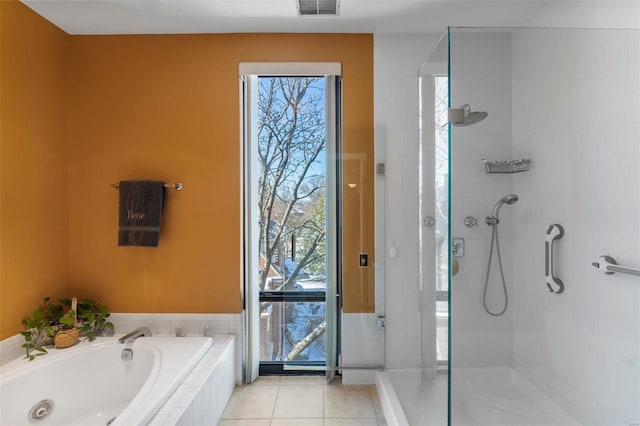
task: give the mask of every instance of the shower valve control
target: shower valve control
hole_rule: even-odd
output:
[[[376,321],[376,325],[378,330],[384,330],[385,328],[385,316],[377,316]]]
[[[467,216],[464,220],[464,225],[469,228],[473,227],[478,225],[478,220],[475,218],[471,216]]]

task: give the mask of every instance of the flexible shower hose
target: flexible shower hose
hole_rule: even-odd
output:
[[[489,225],[492,227],[492,234],[490,248],[490,253],[485,278],[483,300],[484,308],[487,313],[493,316],[501,316],[506,312],[508,305],[508,296],[506,284],[503,271],[498,234],[498,228],[497,223]],[[494,243],[495,240],[496,251],[500,273],[504,294],[504,300],[505,300],[503,309],[497,313],[491,311],[487,305],[487,294],[489,278],[491,267]]]

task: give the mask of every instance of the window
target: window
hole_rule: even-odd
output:
[[[447,118],[449,99],[447,76],[436,76],[434,80],[435,84],[435,150],[434,154],[435,162],[435,228],[436,260],[435,268],[436,272],[436,353],[438,363],[446,362],[448,358],[448,317],[449,313],[448,292],[449,288],[448,281],[449,268],[448,261],[448,196],[448,165],[449,149],[448,118]]]
[[[339,80],[337,76],[308,74],[282,75],[275,73],[243,75],[244,115],[244,170],[245,296],[247,311],[248,358],[247,363],[247,381],[251,382],[259,374],[285,374],[306,371],[324,372],[325,365],[334,367],[337,357],[338,294],[337,289],[337,216],[336,151]]]

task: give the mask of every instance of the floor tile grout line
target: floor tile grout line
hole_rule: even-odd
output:
[[[325,409],[326,407],[326,391],[329,386],[327,383],[322,383],[322,416],[317,420],[322,420],[322,425],[327,426],[327,419],[337,419],[342,421],[346,421],[350,419],[373,420],[378,424],[380,424],[380,419],[384,419],[384,417],[378,417],[378,413],[376,410],[376,406],[374,402],[374,394],[372,386],[356,386],[359,388],[363,388],[367,389],[366,395],[367,393],[369,396],[369,401],[373,410],[373,416],[341,417],[342,416],[334,417],[327,417]],[[275,420],[280,420],[274,417],[278,401],[278,397],[280,396],[281,386],[290,386],[288,385],[283,385],[281,380],[278,385],[268,385],[268,387],[277,387],[275,399],[270,418],[253,418],[257,420],[265,420],[269,421],[269,426],[273,425]],[[307,384],[300,384],[301,386],[312,385],[312,383]],[[246,419],[238,418],[237,420],[250,420]],[[227,420],[235,420],[231,419],[227,418]],[[377,398],[377,391],[375,395]]]
[[[280,392],[281,380],[280,383],[278,386],[277,392],[276,393],[276,397],[274,403],[273,409],[272,409],[270,425],[274,422],[273,421],[275,414],[276,407],[278,402],[278,397]]]
[[[322,409],[323,407],[322,414],[322,422],[323,426],[325,426],[326,421],[325,420],[326,416],[325,405],[325,390],[327,385],[326,381],[323,385],[322,394]]]

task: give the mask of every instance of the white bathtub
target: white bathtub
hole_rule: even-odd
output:
[[[210,337],[143,337],[128,345],[121,344],[114,338],[98,338],[94,343],[83,342],[72,348],[60,350],[52,349],[49,354],[30,362],[23,359],[13,361],[0,367],[0,425],[106,425],[109,421],[112,426],[123,425],[143,425],[148,423],[159,409],[213,344]],[[39,420],[29,420],[29,414],[32,407],[44,400],[53,400],[53,408],[48,415]],[[121,360],[121,351],[127,347],[133,349],[133,359],[128,361]]]

